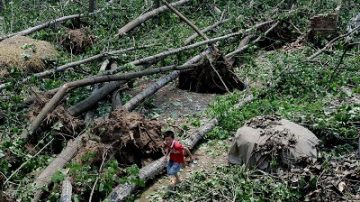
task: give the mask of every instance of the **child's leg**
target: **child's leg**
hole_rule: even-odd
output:
[[[180,182],[180,177],[179,179],[178,172],[179,172],[181,168],[181,164],[175,162],[174,161],[170,167],[169,165],[168,174],[168,175],[172,177],[173,179],[172,178],[172,183],[175,184]]]

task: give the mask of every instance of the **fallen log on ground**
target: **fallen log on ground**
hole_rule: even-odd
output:
[[[73,140],[70,140],[67,145],[57,157],[47,166],[35,180],[34,182],[34,186],[36,187],[34,194],[33,201],[38,201],[40,198],[44,187],[48,186],[51,181],[52,176],[56,173],[55,172],[64,167],[66,163],[70,161],[75,155],[82,146],[82,143],[87,141],[89,137],[87,133],[82,133],[84,134],[80,135]]]
[[[280,22],[279,21],[275,21],[277,22],[274,22],[270,28],[262,35],[258,36],[255,40],[252,41],[252,44],[259,42],[262,38],[267,36],[274,28],[278,26]],[[242,52],[248,48],[251,44],[247,43],[243,45],[238,46],[240,47],[238,48],[232,52],[226,55],[227,58],[230,58]]]
[[[212,30],[221,25],[229,21],[231,19],[223,19],[201,30],[202,33],[205,33]],[[194,34],[188,37],[184,42],[185,45],[187,45],[194,41],[199,35],[197,34],[199,33],[194,33]]]
[[[218,37],[207,40],[202,41],[189,45],[170,50],[159,53],[158,54],[139,59],[128,63],[128,65],[139,65],[149,63],[153,63],[168,56],[172,55],[188,50],[213,43],[219,41],[246,34],[261,27],[273,22],[273,20],[271,20],[267,21],[261,22],[257,24],[250,28]],[[113,71],[106,71],[105,74],[114,74],[120,71],[121,68],[123,68],[123,67],[119,67],[119,68]]]
[[[55,109],[58,104],[68,92],[72,89],[94,84],[99,83],[113,81],[128,80],[141,77],[143,76],[155,74],[173,70],[181,70],[190,69],[198,66],[195,64],[191,64],[187,65],[177,66],[173,65],[165,67],[157,68],[150,69],[138,72],[129,73],[121,75],[109,75],[97,76],[90,78],[80,80],[67,83],[61,86],[55,95],[51,99],[42,109],[30,125],[22,132],[21,137],[24,138],[34,133],[48,113]]]
[[[60,200],[60,202],[71,202],[72,192],[72,187],[71,182],[69,177],[68,177],[63,181],[62,186],[62,190]]]
[[[153,10],[143,14],[139,16],[135,19],[128,23],[126,25],[119,29],[117,34],[115,35],[118,36],[123,36],[127,34],[127,33],[143,23],[153,17],[159,15],[159,14],[168,10],[167,6],[162,6]],[[190,0],[180,0],[180,1],[172,3],[172,6],[179,6],[184,4],[190,2]]]
[[[66,64],[52,69],[46,70],[42,72],[36,73],[32,75],[28,76],[20,81],[17,82],[17,84],[20,84],[28,82],[31,79],[35,77],[36,78],[42,78],[53,74],[57,72],[61,72],[73,67],[79,66],[79,65],[87,63],[104,58],[108,56],[119,54],[135,50],[150,47],[153,45],[144,45],[146,46],[134,47],[124,49],[112,51],[102,53],[77,61]],[[9,85],[11,85],[11,83],[10,82],[6,83],[0,84],[0,90],[4,89],[5,88]]]
[[[56,24],[62,23],[63,22],[67,20],[74,19],[86,16],[85,14],[75,14],[71,15],[65,16],[55,19],[49,21],[26,29],[15,33],[12,33],[2,37],[0,37],[0,41],[9,38],[13,36],[23,36],[31,34],[42,29],[47,28]],[[94,15],[105,10],[105,8],[101,9],[100,9],[92,13],[87,14],[89,15]],[[107,6],[115,2],[114,0],[110,0],[107,4]]]
[[[154,178],[165,170],[167,159],[163,157],[140,169],[139,178],[140,179],[146,182],[148,180]],[[124,185],[119,185],[113,189],[113,190],[106,199],[105,201],[112,202],[117,202],[126,200],[134,191],[138,189],[137,185],[131,184],[126,184]],[[191,135],[189,139],[185,140],[185,144],[187,145],[189,149],[193,149],[205,135],[213,129],[218,123],[217,117],[209,121],[193,134]],[[233,107],[239,108],[253,100],[253,96],[250,94]]]

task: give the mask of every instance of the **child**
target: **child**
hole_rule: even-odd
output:
[[[164,134],[165,145],[166,149],[165,155],[170,155],[170,156],[167,167],[167,171],[168,175],[174,177],[172,180],[172,183],[175,184],[179,183],[180,181],[178,174],[181,168],[185,163],[185,151],[189,156],[192,162],[193,158],[188,148],[184,147],[180,142],[174,139],[174,132],[170,131],[166,131]]]

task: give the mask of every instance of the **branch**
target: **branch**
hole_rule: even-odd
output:
[[[351,31],[345,34],[339,35],[341,36],[336,37],[329,42],[321,49],[316,52],[312,55],[307,58],[307,60],[312,60],[324,51],[331,46],[337,41],[350,35],[356,31],[356,30],[360,28],[360,26],[358,26]]]
[[[116,37],[119,36],[123,36],[127,34],[127,33],[143,23],[153,17],[158,15],[159,14],[168,10],[169,9],[165,6],[161,6],[161,7],[155,9],[151,11],[145,13],[139,16],[135,19],[128,23],[124,26],[118,30],[118,34],[117,32]],[[190,2],[190,0],[180,0],[180,1],[172,3],[171,5],[174,6],[179,6],[184,4]]]
[[[204,37],[204,40],[208,40],[208,37],[196,26],[181,13],[175,8],[165,0],[162,0],[163,3],[178,16],[183,20],[191,27],[195,30],[195,32],[199,34],[203,39]]]

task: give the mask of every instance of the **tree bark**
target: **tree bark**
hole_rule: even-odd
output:
[[[223,19],[225,20],[221,20],[201,30],[202,33],[205,33],[216,28],[217,27],[229,21],[231,19]],[[187,38],[184,42],[185,45],[187,45],[194,41],[199,35],[197,34],[199,33],[194,33],[194,34]]]
[[[41,195],[43,192],[43,188],[48,186],[51,181],[52,176],[56,173],[55,172],[63,168],[67,162],[69,162],[76,154],[82,146],[82,143],[87,141],[88,137],[88,136],[85,132],[84,134],[80,135],[73,140],[70,140],[67,145],[57,157],[47,166],[35,180],[34,185],[36,188],[34,194],[34,196],[33,201],[37,201],[40,199]]]
[[[71,202],[72,192],[72,185],[69,177],[68,177],[63,181],[62,186],[62,190],[60,200],[60,202]]]
[[[135,19],[128,23],[126,25],[119,29],[117,34],[115,35],[118,36],[123,36],[141,24],[153,17],[159,15],[159,14],[168,10],[167,6],[162,6],[153,10],[143,14],[139,16]],[[184,4],[188,2],[190,2],[190,0],[182,0],[172,3],[172,6],[179,6]]]

